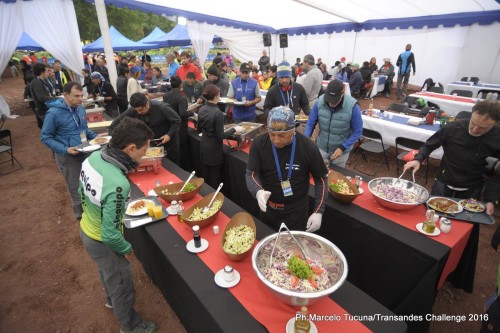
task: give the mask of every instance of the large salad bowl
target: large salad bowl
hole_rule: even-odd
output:
[[[307,259],[313,259],[319,261],[325,270],[330,282],[328,287],[322,291],[312,292],[300,292],[287,290],[267,279],[265,273],[269,266],[271,254],[276,238],[279,234],[272,234],[260,241],[255,248],[252,254],[252,265],[255,272],[259,279],[270,289],[273,294],[287,304],[295,306],[307,306],[315,303],[321,299],[328,296],[342,286],[347,277],[348,269],[347,262],[345,257],[338,247],[326,239],[322,237],[312,233],[300,231],[290,231],[300,244],[305,253]],[[300,248],[288,233],[282,232],[279,237],[277,247],[295,252],[300,252]]]
[[[371,180],[368,184],[368,188],[378,203],[383,206],[395,210],[407,210],[418,206],[426,202],[429,197],[428,191],[423,187],[413,182],[402,179],[390,177],[381,177]],[[384,188],[385,191],[380,191],[380,188]]]

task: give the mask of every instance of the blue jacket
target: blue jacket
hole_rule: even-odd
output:
[[[82,144],[80,134],[84,130],[88,141],[96,137],[96,135],[92,130],[88,129],[85,110],[83,106],[78,106],[75,114],[69,107],[63,98],[59,98],[46,103],[49,109],[46,113],[41,134],[41,142],[58,154],[67,154],[67,148],[77,146]]]

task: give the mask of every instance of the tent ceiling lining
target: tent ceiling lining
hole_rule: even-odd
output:
[[[266,12],[273,13],[273,20],[265,15],[255,15],[250,11],[242,11],[238,1],[221,1],[226,9],[221,11],[221,6],[208,6],[206,0],[192,0],[185,2],[169,2],[167,7],[164,0],[105,0],[107,4],[141,10],[169,16],[183,16],[189,20],[222,26],[231,27],[259,32],[306,34],[315,32],[320,27],[322,32],[349,31],[358,31],[364,29],[394,29],[398,27],[403,29],[408,26],[407,22],[416,18],[427,20],[437,17],[447,20],[453,25],[465,25],[460,19],[472,17],[476,22],[471,23],[489,24],[500,19],[500,2],[493,0],[420,0],[416,2],[412,0],[377,0],[373,1],[359,0],[340,1],[322,0],[282,0],[278,1],[260,0],[253,0],[251,8],[266,8]],[[411,22],[414,29],[429,25],[418,21]],[[488,21],[484,20],[481,16],[486,16]],[[324,27],[329,27],[329,31],[325,31]],[[496,17],[492,18],[492,11]]]

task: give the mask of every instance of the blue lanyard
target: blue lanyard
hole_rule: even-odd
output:
[[[281,88],[281,85],[279,88],[282,98],[285,107],[286,106],[290,105],[290,108],[293,107],[293,102],[292,98],[293,94],[293,85],[291,85],[290,95],[288,95],[288,90],[287,93],[287,97],[286,99]]]
[[[73,110],[74,109],[70,107],[70,112],[77,127],[77,129],[80,129],[81,127],[81,121],[80,123],[79,118],[77,113],[77,109]]]
[[[294,158],[296,146],[296,136],[294,135],[292,142],[292,148],[289,165],[288,174],[288,179],[290,179],[292,174]],[[276,149],[274,145],[275,144],[272,144],[272,148],[276,167],[278,175],[279,180],[281,181],[283,180],[278,158]]]
[[[104,85],[104,81],[103,83],[102,81],[100,85],[98,85],[98,88],[100,96],[103,96],[102,90]]]

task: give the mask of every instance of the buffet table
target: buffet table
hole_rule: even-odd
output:
[[[496,91],[500,94],[500,84],[479,83],[475,84],[472,82],[455,81],[448,84],[445,92],[450,95],[452,90],[465,90],[473,92],[473,98],[481,98],[481,96],[478,96],[479,91],[483,90],[487,90]]]
[[[388,76],[382,75],[378,75],[374,77],[372,77],[371,82],[373,85],[372,92],[371,90],[370,98],[372,98],[384,90],[385,84],[387,77]]]
[[[176,216],[172,216],[166,221],[162,221],[133,229],[126,229],[125,236],[133,245],[134,251],[143,264],[145,271],[159,288],[180,319],[188,332],[284,332],[286,321],[294,315],[296,308],[287,305],[272,296],[259,299],[250,309],[244,296],[269,292],[262,283],[248,283],[254,277],[249,257],[238,263],[224,259],[216,269],[225,264],[230,264],[242,273],[242,279],[236,287],[225,289],[218,287],[214,282],[214,270],[209,263],[209,256],[217,256],[220,251],[220,234],[214,237],[210,227],[201,230],[201,236],[210,240],[210,248],[198,255],[189,253],[186,249],[186,226],[177,220]],[[346,281],[340,289],[331,294],[329,298],[310,307],[310,313],[314,314],[315,309],[326,303],[332,304],[330,315],[339,315],[345,319],[328,321],[319,321],[315,323],[321,332],[344,331],[353,332],[406,332],[406,323],[398,321],[373,320],[366,316],[381,314],[390,316],[394,314],[375,301],[350,283]],[[167,170],[163,169],[159,175],[144,173],[130,175],[131,180],[138,186],[133,185],[132,197],[136,198],[144,195],[137,186],[144,191],[153,186],[156,178],[165,183],[173,178],[186,179],[189,174],[168,160]],[[224,226],[221,221],[221,215],[229,217],[243,210],[226,197],[221,213],[214,223],[219,225],[222,233]],[[255,312],[267,308],[279,316],[266,319],[267,323],[262,323],[255,319]],[[261,239],[274,232],[258,220],[256,220],[257,239]],[[214,192],[206,183],[199,194],[204,195]],[[351,320],[344,318],[345,313],[358,316]],[[196,314],[195,321],[192,314]]]
[[[340,204],[329,197],[326,202],[326,208],[321,229],[318,233],[333,242],[343,251],[351,265],[348,280],[398,315],[423,314],[431,313],[438,287],[452,270],[448,261],[452,249],[448,246],[392,221],[376,212],[367,210],[353,204],[349,205]],[[244,176],[249,154],[243,150],[237,152],[225,146],[224,163],[224,194],[254,216],[259,216],[259,209],[256,201],[247,190]],[[472,292],[477,252],[477,236],[475,227],[470,237],[472,226],[464,231],[463,238],[466,245],[461,256],[454,251],[451,265],[457,268],[449,277],[456,287]],[[199,152],[200,138],[197,132],[189,128],[189,143],[192,165],[199,165]],[[409,331],[419,332],[428,331],[428,322],[408,322]],[[311,185],[309,192],[310,201],[313,201],[314,189]],[[344,169],[340,172],[349,175],[349,171]],[[442,274],[446,265],[448,269]],[[406,218],[401,214],[401,219]]]
[[[472,112],[472,108],[476,102],[476,99],[467,97],[449,95],[430,92],[419,92],[409,95],[411,97],[422,98],[428,102],[432,102],[439,106],[440,109],[445,111],[448,116],[455,116],[461,111],[467,111]]]
[[[371,117],[366,115],[362,115],[363,123],[363,128],[374,130],[381,134],[385,145],[386,144],[395,147],[395,139],[398,137],[405,137],[425,142],[430,137],[440,128],[439,124],[429,125],[421,125],[417,126],[406,124],[409,119],[421,120],[423,119],[400,114],[396,114],[388,112],[385,112],[378,117]],[[433,158],[441,159],[443,154],[443,150],[441,146],[430,155]]]

